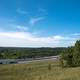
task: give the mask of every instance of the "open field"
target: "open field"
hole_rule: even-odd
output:
[[[47,60],[45,61],[40,61],[32,62],[25,64],[10,64],[0,65],[0,80],[80,80],[80,67],[74,68],[63,68],[63,69],[59,66],[59,62],[57,61]]]

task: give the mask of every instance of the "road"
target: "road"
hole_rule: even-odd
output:
[[[48,57],[44,57],[36,58],[32,58],[20,59],[2,59],[0,60],[0,64],[18,64],[27,63],[31,62],[38,61],[51,60],[58,60],[59,56],[50,56]]]
[[[38,61],[51,60],[58,60],[59,56],[50,56],[50,57],[38,58],[31,60],[29,60],[27,61],[28,60],[22,61],[17,62],[19,63],[19,64],[32,62]]]

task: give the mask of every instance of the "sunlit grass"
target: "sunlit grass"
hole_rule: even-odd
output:
[[[25,64],[12,64],[4,65],[0,65],[0,80],[80,80],[80,67],[74,68],[61,68],[59,65],[58,61],[55,61],[49,60],[47,61],[43,61],[33,62]]]

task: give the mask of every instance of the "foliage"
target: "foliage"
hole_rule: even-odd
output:
[[[62,51],[64,48],[15,48],[5,47],[1,47],[0,50],[0,59],[17,59],[18,58],[19,59],[32,58],[40,57],[51,56],[59,55]]]
[[[76,66],[80,66],[80,40],[78,41],[77,41],[75,45],[73,57],[74,63]]]
[[[51,70],[52,67],[51,64],[48,64],[48,70]]]
[[[80,66],[80,40],[78,40],[77,42],[76,40],[75,46],[66,48],[61,55],[62,57],[60,58],[66,61],[66,66]]]

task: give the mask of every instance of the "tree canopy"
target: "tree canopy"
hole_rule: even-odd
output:
[[[62,61],[66,61],[66,66],[80,66],[80,40],[77,40],[74,46],[66,48],[63,52],[62,51],[61,58],[64,60]],[[65,63],[64,62],[64,64],[65,64]]]
[[[62,52],[64,48],[43,48],[45,47],[39,48],[18,48],[14,47],[16,48],[5,47],[1,47],[0,50],[0,59],[19,59],[32,58],[41,57],[50,56],[54,56],[58,55]]]

